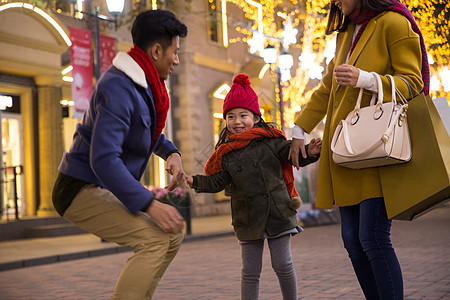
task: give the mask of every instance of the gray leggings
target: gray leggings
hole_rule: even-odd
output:
[[[278,238],[271,239],[267,239],[270,251],[272,267],[277,275],[284,300],[297,300],[297,286],[296,275],[291,255],[290,239],[290,235],[286,234]],[[255,241],[241,241],[242,268],[241,287],[241,300],[257,300],[259,293],[259,280],[262,267],[262,257],[264,246],[264,240],[259,240]]]

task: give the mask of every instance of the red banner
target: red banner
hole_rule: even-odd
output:
[[[111,65],[116,53],[115,42],[115,38],[99,34],[100,51],[101,73],[102,75],[110,66]]]
[[[91,33],[92,32],[76,28],[70,27],[69,30],[72,43],[71,50],[71,63],[73,68],[72,73],[73,80],[72,85],[72,100],[74,101],[73,112],[73,117],[76,118],[81,119],[84,113],[88,108],[93,89],[93,82],[92,84],[93,76],[92,62],[91,39]]]

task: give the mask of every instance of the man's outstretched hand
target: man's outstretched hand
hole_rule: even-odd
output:
[[[186,180],[186,175],[184,172],[182,164],[180,155],[177,153],[173,153],[167,158],[166,163],[166,171],[173,176],[167,188],[169,191],[173,191],[181,182],[184,182],[185,187],[189,189],[189,186]]]

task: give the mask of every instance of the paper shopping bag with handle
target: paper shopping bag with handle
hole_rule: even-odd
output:
[[[450,119],[450,110],[446,98],[440,98],[433,100],[428,96],[420,94],[408,102],[408,124],[410,132],[412,148],[412,157],[410,162],[406,164],[383,167],[379,168],[383,192],[386,204],[388,217],[392,219],[411,220],[425,213],[429,210],[450,198],[450,140],[449,133],[446,128]]]

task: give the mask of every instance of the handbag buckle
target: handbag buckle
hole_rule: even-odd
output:
[[[351,125],[355,125],[359,120],[360,116],[359,113],[359,109],[355,109],[353,112],[354,114],[350,121]]]
[[[382,137],[381,136],[381,140],[385,143],[387,143],[390,138],[390,136],[385,133],[384,133]]]

